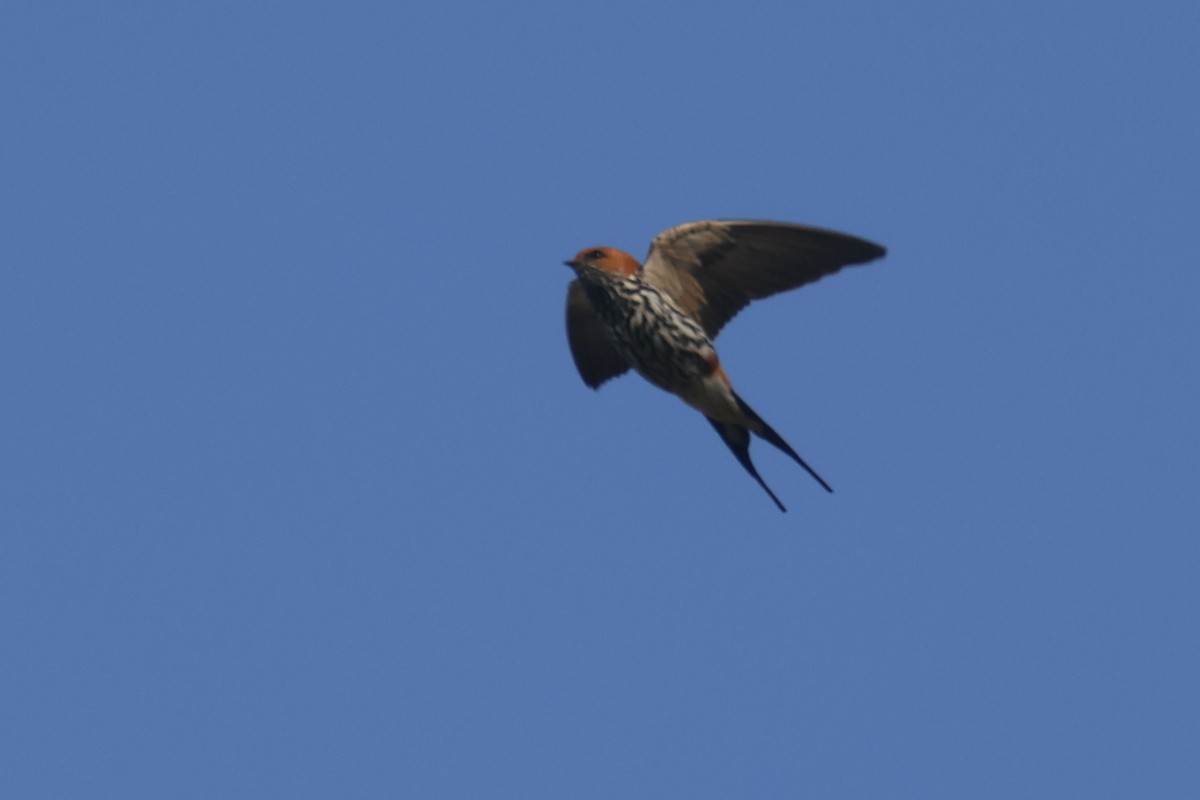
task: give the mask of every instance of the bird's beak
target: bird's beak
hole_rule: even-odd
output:
[[[563,262],[565,265],[574,269],[578,268],[579,264],[578,260],[574,259],[570,259],[572,260],[567,260]]]

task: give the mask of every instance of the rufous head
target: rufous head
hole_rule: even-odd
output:
[[[588,269],[600,271],[614,277],[623,278],[633,275],[640,269],[640,264],[633,256],[621,250],[615,248],[602,246],[584,249],[578,252],[573,259],[563,262],[577,271]]]

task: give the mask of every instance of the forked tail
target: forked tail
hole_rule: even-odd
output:
[[[832,493],[832,487],[814,470],[760,417],[735,393],[734,398],[740,410],[753,427],[718,421],[711,418],[707,419],[730,449],[739,462],[767,493],[781,511],[787,510],[761,477],[750,458],[749,451],[750,436],[751,432],[770,443],[793,459],[828,492]]]
[[[740,409],[748,418],[761,427],[761,430],[751,429],[754,433],[788,455],[816,480],[826,491],[832,494],[833,490],[827,482],[794,451],[789,444],[785,441],[734,392],[734,398]]]

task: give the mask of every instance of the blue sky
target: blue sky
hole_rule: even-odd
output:
[[[1,12],[0,228],[0,670],[0,795],[25,798],[1195,797],[1200,790],[1200,423],[1200,280],[1194,240],[1200,218],[1200,9],[1188,3],[606,3],[11,4]],[[643,255],[652,235],[678,222],[717,217],[781,219],[841,229],[887,245],[888,258],[749,308],[717,342],[739,393],[836,487],[828,496],[791,461],[759,443],[751,452],[790,512],[780,515],[698,414],[632,375],[592,393],[573,372],[562,326],[566,256],[601,243]]]

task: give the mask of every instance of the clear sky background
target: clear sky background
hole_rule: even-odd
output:
[[[1200,797],[1200,155],[1200,6],[1191,0],[1161,2],[605,3],[8,3],[0,13],[0,644],[0,796],[15,798],[829,798]],[[759,442],[751,452],[790,513],[780,514],[697,413],[633,375],[591,392],[573,370],[563,333],[564,257],[602,243],[643,255],[653,234],[680,222],[717,217],[769,218],[832,227],[886,244],[887,259],[750,307],[717,342],[738,391],[836,487],[828,496],[789,459]]]

